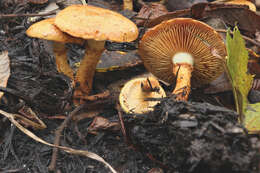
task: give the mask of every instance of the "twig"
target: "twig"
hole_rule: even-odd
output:
[[[28,14],[22,13],[24,14],[0,14],[0,19],[7,18],[22,17],[29,17],[42,16],[46,16],[56,14],[56,12],[48,12],[50,13],[40,14],[34,13]]]
[[[116,106],[117,112],[118,110],[118,115],[121,129],[122,135],[123,133],[125,143],[128,144],[129,144],[129,141],[126,133],[126,129],[125,128],[123,119],[122,114],[121,108],[119,104],[117,102]]]
[[[78,127],[78,123],[76,122],[75,121],[75,126],[74,130],[75,130],[79,138],[83,141],[86,146],[87,144],[87,139],[86,141],[84,134],[83,136]]]
[[[58,128],[55,132],[55,136],[54,145],[59,145],[60,141],[61,135],[62,132],[74,115],[78,113],[85,105],[83,104],[79,106],[72,111]],[[50,164],[48,168],[50,172],[51,171],[55,171],[57,158],[58,150],[59,149],[55,147],[54,149],[53,147],[52,159]]]
[[[79,95],[81,96],[76,96],[76,98],[78,98],[82,99],[86,101],[93,101],[91,102],[98,100],[102,100],[107,98],[111,95],[110,94],[109,90],[107,90],[101,93],[99,93],[95,95],[86,96],[86,95],[83,96]]]
[[[253,44],[254,44],[259,47],[260,47],[260,42],[254,40],[246,36],[243,36],[242,34],[242,38],[252,43]],[[226,33],[228,31],[224,29],[216,29],[217,33],[218,32]],[[232,34],[233,34],[233,32],[229,32]]]

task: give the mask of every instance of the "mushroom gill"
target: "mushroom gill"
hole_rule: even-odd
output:
[[[191,84],[194,86],[200,86],[208,83],[218,77],[223,71],[223,60],[226,55],[225,45],[220,36],[215,30],[206,24],[196,20],[188,18],[176,18],[164,22],[156,26],[145,33],[139,44],[139,54],[146,68],[157,77],[162,80],[169,83],[173,83],[177,76],[178,75],[185,75],[179,78],[189,87],[190,83],[188,78],[191,78]],[[185,67],[187,69],[182,72]],[[178,79],[177,84],[178,86]]]

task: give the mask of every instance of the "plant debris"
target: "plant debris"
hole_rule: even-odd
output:
[[[134,145],[138,147],[144,153],[152,155],[155,160],[166,168],[167,172],[197,173],[202,172],[214,173],[225,172],[247,173],[257,172],[257,166],[254,162],[257,157],[257,150],[254,137],[249,136],[241,125],[237,122],[238,116],[235,112],[221,107],[211,105],[207,103],[189,102],[177,102],[170,98],[162,101],[161,104],[156,107],[154,112],[150,113],[147,117],[137,118],[137,120],[131,120],[132,126],[129,130]]]
[[[59,0],[53,1],[39,0],[0,0],[0,51],[7,51],[10,62],[11,75],[8,80],[7,86],[0,86],[0,92],[4,93],[0,101],[0,172],[18,172],[24,173],[33,172],[46,173],[51,171],[75,173],[88,172],[109,173],[109,169],[106,164],[111,165],[112,169],[119,173],[127,172],[132,173],[217,173],[221,172],[238,173],[259,173],[259,134],[249,134],[246,130],[238,121],[233,96],[229,86],[225,87],[219,82],[212,83],[213,88],[206,94],[207,86],[201,90],[193,87],[188,102],[177,102],[172,98],[154,99],[160,102],[152,112],[140,114],[124,114],[119,104],[118,97],[121,89],[127,81],[138,76],[149,76],[137,53],[139,42],[145,32],[150,28],[166,20],[178,17],[187,17],[199,20],[209,24],[208,19],[212,19],[214,27],[219,32],[226,33],[228,27],[234,27],[236,22],[248,48],[251,50],[248,69],[254,76],[253,89],[260,88],[259,31],[260,22],[259,12],[252,12],[245,6],[210,3],[205,0],[184,0],[176,5],[176,0],[133,0],[133,11],[123,10],[123,0],[87,0],[88,5],[93,5],[118,12],[133,21],[139,23],[138,29],[139,33],[138,39],[128,43],[106,42],[105,46],[106,50],[96,71],[93,87],[93,95],[87,96],[83,98],[86,103],[82,108],[73,105],[72,98],[75,87],[70,79],[57,71],[53,53],[46,41],[27,37],[25,31],[34,23],[53,16],[60,10],[75,3],[82,4],[86,0]],[[67,56],[70,66],[76,71],[75,64],[81,61],[84,55],[85,46],[71,44],[67,44],[68,52]],[[251,90],[249,100],[253,102],[259,102],[260,98],[259,91]],[[159,81],[168,96],[175,86],[166,84]],[[29,134],[34,134],[38,137],[36,141],[23,133],[18,128],[21,124]],[[81,155],[85,150],[97,155],[97,161]],[[249,107],[249,113],[253,115],[259,111],[253,107]],[[52,147],[54,143],[59,145],[58,149]],[[256,4],[259,11],[259,2],[256,0]],[[48,143],[41,144],[41,139]],[[216,92],[217,83],[220,89]],[[66,153],[71,150],[73,154]],[[253,123],[252,128],[257,125]]]

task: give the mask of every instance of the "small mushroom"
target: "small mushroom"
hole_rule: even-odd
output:
[[[129,81],[125,84],[121,90],[119,97],[119,101],[122,108],[126,113],[130,113],[141,114],[145,113],[149,111],[152,111],[154,106],[160,102],[161,101],[150,101],[145,99],[152,98],[161,98],[166,97],[166,95],[163,89],[160,85],[158,81],[153,77],[145,78],[147,77],[139,77],[141,78],[136,78]]]
[[[58,13],[55,20],[55,25],[61,30],[75,37],[82,38],[87,40],[85,55],[82,60],[76,75],[76,81],[81,85],[76,90],[73,97],[80,97],[84,95],[89,95],[92,89],[93,79],[96,67],[101,55],[105,49],[104,46],[106,40],[118,42],[129,42],[135,40],[138,36],[138,30],[136,25],[131,21],[125,17],[120,14],[113,11],[101,8],[88,5],[71,5]]]
[[[57,69],[58,71],[63,73],[73,79],[73,71],[69,65],[67,61],[67,50],[65,46],[65,43],[72,43],[83,44],[84,40],[77,38],[75,38],[59,30],[54,24],[54,18],[49,18],[36,23],[30,26],[26,32],[26,33],[29,37],[33,37],[48,40],[53,41],[53,52],[55,56]]]
[[[247,0],[232,0],[225,3],[229,4],[233,4],[244,5],[248,6],[250,10],[256,12],[256,8],[255,4]]]
[[[176,79],[176,85],[173,94],[177,95],[177,100],[187,100],[191,89],[191,84],[196,87],[206,84],[218,77],[224,70],[223,65],[224,58],[226,55],[226,48],[220,36],[213,28],[202,22],[188,18],[176,18],[164,22],[150,29],[143,37],[140,42],[138,51],[141,58],[142,59],[147,70],[163,81],[173,84]]]

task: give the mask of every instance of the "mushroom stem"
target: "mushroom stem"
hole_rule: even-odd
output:
[[[192,65],[187,63],[182,63],[184,64],[178,64],[174,65],[173,72],[177,77],[176,84],[174,91],[173,90],[172,94],[176,95],[176,100],[180,100],[187,101],[188,99],[189,94],[191,90],[191,82],[190,82],[192,70],[193,70],[193,66]]]
[[[103,54],[105,41],[101,41],[89,40],[88,39],[85,51],[85,54],[82,60],[76,75],[75,80],[79,85],[74,94],[74,96],[78,96],[89,95],[92,89],[93,78],[94,76],[97,64],[99,62],[102,52]]]
[[[64,43],[54,42],[53,45],[53,51],[56,61],[56,65],[58,72],[64,73],[66,75],[72,79],[73,79],[73,71],[69,64],[67,60],[67,50]]]
[[[133,8],[133,1],[131,0],[123,0],[123,9],[126,10],[131,10],[132,12]]]

